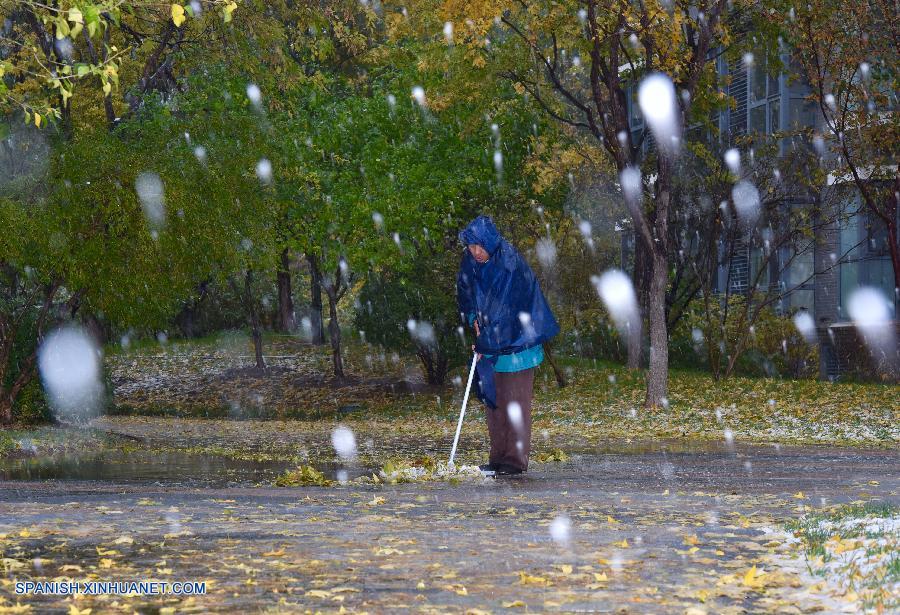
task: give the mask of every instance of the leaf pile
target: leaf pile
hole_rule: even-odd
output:
[[[532,456],[532,460],[539,463],[543,463],[558,462],[563,463],[569,460],[569,456],[562,449],[557,448],[549,451],[542,451]]]
[[[334,481],[327,479],[323,473],[317,470],[312,465],[301,465],[295,470],[287,471],[276,479],[275,485],[281,487],[308,486],[330,486]]]
[[[377,480],[388,484],[430,481],[440,481],[444,480],[454,482],[465,480],[479,480],[484,478],[476,465],[450,465],[442,461],[436,461],[430,457],[424,457],[412,462],[395,459],[389,460],[378,473]]]

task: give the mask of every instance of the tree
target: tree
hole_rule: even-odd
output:
[[[276,328],[283,332],[289,333],[294,331],[296,327],[291,280],[291,255],[289,250],[285,248],[280,252],[276,274],[276,280],[278,296],[278,302]]]
[[[454,195],[465,189],[466,151],[454,130],[415,107],[416,103],[393,94],[394,103],[379,83],[371,83],[363,90],[337,83],[327,97],[314,90],[296,104],[293,118],[285,118],[285,132],[306,135],[306,141],[284,153],[285,159],[294,158],[297,171],[284,181],[283,189],[293,194],[294,202],[287,215],[295,249],[312,256],[310,263],[328,301],[330,338],[335,377],[344,378],[337,305],[357,278],[356,271],[372,270],[394,261],[430,242],[430,233],[438,232],[456,210]]]
[[[900,142],[900,125],[896,113],[897,67],[899,63],[900,20],[895,3],[878,0],[846,3],[830,0],[814,0],[805,3],[769,2],[769,25],[775,28],[790,48],[794,75],[811,86],[810,98],[823,121],[825,134],[818,136],[831,151],[829,173],[839,182],[851,182],[858,189],[865,207],[886,229],[886,240],[893,268],[895,289],[900,289],[900,233],[898,229],[898,203],[900,199],[900,174],[897,169],[897,149]]]
[[[574,2],[469,3],[450,0],[441,4],[440,16],[454,23],[455,41],[464,44],[473,61],[512,81],[523,95],[528,94],[548,115],[565,126],[591,136],[604,149],[619,173],[652,163],[654,179],[651,190],[644,181],[645,198],[625,199],[638,242],[638,254],[648,254],[650,275],[646,290],[650,341],[650,354],[646,402],[647,407],[662,406],[667,392],[668,336],[665,310],[671,252],[669,240],[675,158],[669,143],[655,141],[658,154],[645,159],[645,132],[631,133],[628,100],[643,77],[659,71],[671,78],[676,92],[675,124],[683,126],[703,121],[721,98],[717,92],[714,49],[730,44],[733,24],[751,4],[714,0],[697,4],[648,2],[638,3],[590,0],[582,5]]]
[[[181,210],[196,251],[196,283],[202,280],[215,280],[228,283],[242,304],[254,345],[256,370],[266,369],[262,351],[262,328],[259,299],[254,293],[254,278],[277,270],[279,262],[278,220],[284,208],[278,197],[272,138],[275,131],[271,123],[254,105],[252,88],[249,94],[246,80],[226,65],[208,65],[185,83],[185,93],[174,96],[164,105],[153,105],[139,118],[123,127],[134,140],[150,148],[158,164],[164,161],[166,172],[159,174],[163,180],[193,188],[195,200]]]
[[[215,39],[215,31],[230,22],[238,4],[232,0],[205,0],[187,5],[158,3],[149,1],[89,0],[75,4],[26,0],[3,0],[0,4],[0,14],[7,24],[0,39],[0,111],[23,116],[25,121],[39,127],[59,121],[65,134],[71,135],[73,130],[74,101],[101,99],[107,125],[112,128],[123,108],[129,113],[136,112],[149,92],[170,92],[178,87],[174,59],[188,49]],[[76,97],[76,88],[86,85],[83,97]],[[124,98],[115,98],[118,91],[124,92]],[[194,7],[199,7],[201,14],[194,14]]]
[[[165,176],[166,157],[153,160],[155,141],[131,142],[126,138],[110,138],[105,130],[84,131],[48,152],[48,165],[26,177],[18,177],[0,187],[0,226],[5,229],[0,240],[0,265],[2,289],[0,317],[0,421],[10,422],[17,397],[34,378],[36,353],[42,337],[50,327],[72,318],[78,313],[99,314],[123,327],[146,329],[162,325],[198,278],[196,254],[204,254],[201,236],[190,234],[192,229],[177,212],[184,211],[190,220],[196,186],[172,181],[163,185],[165,209],[141,201],[135,184],[143,172],[149,177]],[[14,142],[29,146],[23,138]],[[31,131],[37,139],[45,135]]]
[[[739,145],[747,145],[748,158],[736,169],[726,169],[724,152],[713,144],[694,143],[683,159],[677,183],[676,199],[681,202],[682,230],[687,236],[672,242],[682,247],[678,258],[691,285],[697,288],[698,300],[681,308],[681,315],[687,314],[694,331],[695,347],[704,351],[706,363],[717,381],[733,375],[746,351],[763,337],[763,325],[793,329],[793,336],[801,342],[793,350],[805,356],[815,337],[815,326],[809,311],[797,318],[802,327],[795,327],[785,316],[788,311],[781,306],[815,277],[836,266],[844,254],[835,254],[831,264],[816,268],[813,257],[815,245],[825,231],[845,215],[839,192],[828,186],[818,157],[792,130],[770,136],[756,135],[739,139]],[[779,338],[774,345],[776,353],[787,354],[789,347]],[[743,203],[741,191],[751,191],[752,208]],[[805,258],[811,263],[809,267],[801,266]],[[671,330],[678,322],[670,319]]]

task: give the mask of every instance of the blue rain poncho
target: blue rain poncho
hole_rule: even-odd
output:
[[[515,353],[543,344],[559,333],[559,326],[541,290],[536,277],[528,264],[512,245],[502,238],[491,219],[480,215],[458,234],[463,245],[479,244],[490,254],[489,261],[479,264],[467,249],[464,254],[457,280],[457,300],[460,313],[464,321],[468,322],[468,315],[474,314],[480,329],[480,335],[476,337],[475,351],[493,356],[479,360],[476,365],[478,380],[476,395],[491,408],[496,408],[496,393],[494,383],[494,365],[498,356]]]

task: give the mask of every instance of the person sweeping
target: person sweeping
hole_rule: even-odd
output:
[[[543,344],[559,333],[559,326],[529,265],[513,246],[502,237],[490,217],[480,215],[459,233],[459,240],[466,246],[457,279],[457,298],[460,315],[475,332],[477,395],[485,405],[491,445],[488,464],[480,466],[481,471],[504,475],[518,474],[527,471],[531,436],[531,412],[535,369],[544,360]]]

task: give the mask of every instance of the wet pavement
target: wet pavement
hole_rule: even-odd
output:
[[[162,451],[139,448],[134,450],[114,449],[86,455],[68,455],[40,458],[23,458],[0,463],[0,481],[43,481],[47,480],[86,481],[101,483],[119,483],[161,486],[175,484],[185,485],[224,486],[260,482],[271,483],[277,475],[294,465],[288,462],[249,462],[221,456],[192,454],[175,451]]]
[[[647,443],[613,442],[571,450],[567,463],[534,464],[524,476],[453,484],[446,482],[277,489],[263,485],[277,468],[240,469],[241,462],[210,463],[203,481],[194,459],[170,458],[178,472],[131,475],[125,470],[72,473],[67,479],[7,480],[28,475],[6,473],[0,484],[0,548],[3,554],[2,606],[20,602],[41,613],[68,612],[71,605],[101,612],[153,612],[172,607],[178,612],[476,612],[573,612],[682,613],[691,608],[710,613],[810,612],[819,607],[803,598],[802,579],[774,574],[770,555],[784,547],[762,532],[809,511],[840,502],[880,500],[900,505],[900,455],[895,451],[776,446],[753,446],[681,441]],[[207,595],[193,597],[97,596],[74,601],[64,596],[15,596],[13,579],[49,580],[63,576],[104,580],[145,579],[208,581]],[[752,566],[772,571],[767,584],[741,583]],[[115,460],[94,459],[89,466],[97,468]],[[34,469],[31,479],[48,477]]]

